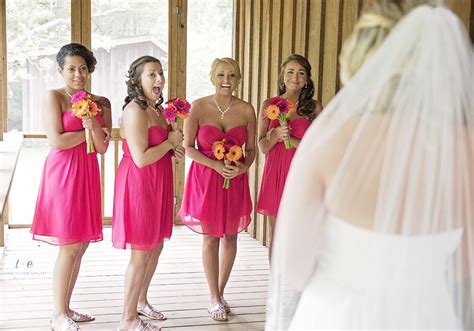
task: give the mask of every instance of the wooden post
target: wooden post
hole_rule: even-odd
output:
[[[187,0],[169,0],[169,45],[168,68],[168,94],[169,98],[179,97],[184,98],[186,95],[186,66],[187,44]],[[185,164],[184,158],[174,161],[174,182],[175,202],[174,217],[176,225],[181,223],[177,216],[181,204],[184,188]],[[180,127],[182,130],[182,125],[180,122]]]

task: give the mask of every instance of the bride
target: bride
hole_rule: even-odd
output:
[[[474,329],[474,271],[474,98],[472,46],[460,21],[452,12],[441,6],[419,5],[420,0],[378,0],[362,13],[353,33],[345,43],[340,57],[341,79],[345,86],[308,130],[293,161],[278,218],[284,221],[277,224],[266,330],[288,329]]]

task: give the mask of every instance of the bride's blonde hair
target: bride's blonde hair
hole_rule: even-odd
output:
[[[416,6],[423,4],[434,4],[436,0],[379,0],[373,2],[363,10],[353,32],[343,44],[339,59],[340,65],[340,80],[345,85],[349,80],[362,65],[371,54],[380,46],[392,29],[403,16]]]

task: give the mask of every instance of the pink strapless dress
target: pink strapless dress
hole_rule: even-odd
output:
[[[112,228],[112,242],[114,247],[121,249],[130,248],[140,250],[153,250],[158,244],[171,237],[173,222],[173,189],[172,152],[169,152],[156,162],[141,168],[137,167],[133,161],[126,139],[124,139],[122,145],[124,154],[116,173],[115,183]],[[168,130],[159,126],[153,126],[148,129],[148,146],[155,146],[160,144],[168,138]]]
[[[279,206],[291,162],[296,152],[296,148],[286,149],[283,142],[278,142],[270,151],[266,157],[262,178],[260,191],[257,203],[256,212],[269,216],[276,217],[278,213]],[[307,118],[298,118],[292,120],[288,123],[291,128],[291,136],[301,139],[311,123]],[[269,129],[279,126],[279,120],[272,120],[269,125]]]
[[[66,149],[60,149],[52,148],[47,157],[44,166],[31,231],[34,240],[40,240],[55,245],[67,245],[82,242],[93,242],[102,240],[101,194],[100,183],[100,174],[96,152],[86,154],[86,143],[84,142],[76,146]],[[62,125],[65,132],[79,131],[83,129],[82,120],[74,116],[71,112],[62,112]],[[101,125],[104,125],[100,113],[96,118]]]
[[[252,204],[250,193],[247,173],[242,174],[230,180],[230,186],[227,190],[223,188],[224,177],[212,169],[192,161],[187,177],[182,204],[179,214],[182,221],[192,230],[199,233],[219,237],[236,234],[246,228],[251,221]],[[241,146],[245,145],[247,132],[245,126],[238,126],[231,129],[226,133],[211,125],[205,125],[198,128],[197,139],[198,150],[206,156],[212,158],[212,146],[215,141],[221,140],[227,136],[232,138]]]

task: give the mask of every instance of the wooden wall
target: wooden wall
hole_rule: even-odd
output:
[[[364,5],[373,0],[235,0],[235,57],[241,66],[243,77],[238,96],[250,102],[258,114],[261,103],[267,98],[277,94],[277,80],[281,62],[290,54],[297,53],[307,57],[312,67],[312,76],[315,86],[315,97],[325,105],[329,102],[340,88],[340,82],[338,76],[338,56],[343,42],[350,34]],[[446,3],[461,17],[472,37],[473,5],[472,0],[447,0]],[[262,154],[258,154],[255,163],[250,172],[250,179],[254,204],[258,193],[265,158]],[[255,213],[248,231],[265,245],[268,241],[268,236],[265,217]]]

